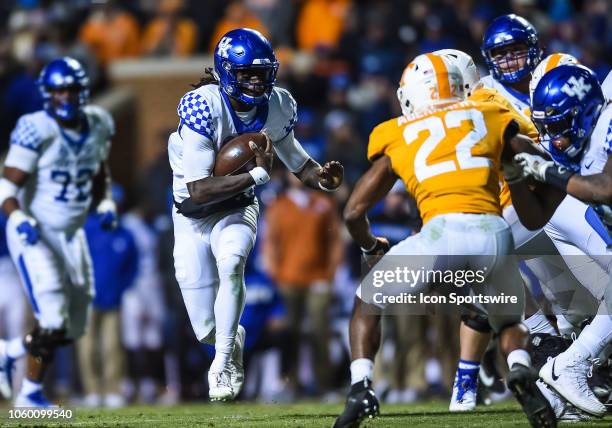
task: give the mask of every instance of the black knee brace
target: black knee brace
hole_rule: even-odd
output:
[[[66,338],[66,329],[48,329],[37,326],[29,333],[25,336],[24,345],[28,352],[33,356],[41,359],[45,362],[49,362],[52,360],[55,348],[66,345],[72,342],[72,339]]]
[[[486,316],[478,314],[462,314],[461,319],[464,324],[470,328],[481,333],[487,333],[491,332],[491,327]]]

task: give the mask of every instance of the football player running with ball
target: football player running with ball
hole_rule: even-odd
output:
[[[270,43],[258,32],[250,29],[234,29],[223,36],[214,50],[214,69],[206,69],[206,75],[195,89],[184,95],[178,104],[179,127],[169,138],[169,158],[173,173],[173,191],[176,208],[173,212],[175,243],[174,254],[175,272],[192,325],[198,341],[215,345],[215,356],[208,373],[210,399],[217,401],[232,400],[239,394],[243,383],[242,353],[246,331],[239,324],[245,301],[244,265],[255,240],[259,208],[253,187],[268,183],[274,152],[287,168],[310,188],[326,191],[335,191],[343,180],[343,168],[339,162],[328,162],[322,167],[309,156],[294,137],[293,129],[296,123],[296,103],[289,92],[275,86],[278,63]],[[265,132],[269,145],[264,151],[252,144],[257,166],[247,172],[226,176],[212,176],[217,152],[231,137],[250,132]]]
[[[36,326],[24,339],[18,338],[5,342],[0,340],[0,389],[4,395],[11,395],[11,370],[15,359],[27,353],[27,368],[21,391],[14,402],[16,407],[47,407],[51,405],[42,394],[42,384],[44,375],[57,347],[71,343],[83,335],[94,290],[92,264],[86,239],[82,227],[92,201],[92,190],[94,181],[105,186],[103,199],[97,207],[103,227],[110,229],[116,225],[116,208],[111,196],[110,176],[107,162],[114,125],[111,116],[103,109],[87,104],[89,95],[88,78],[81,64],[74,59],[66,57],[51,62],[41,72],[39,83],[45,103],[44,110],[22,116],[11,134],[9,151],[6,159],[3,177],[0,181],[0,205],[8,219],[6,232],[9,251],[21,277],[37,321]]]
[[[506,381],[534,427],[556,427],[554,413],[536,385],[537,373],[531,369],[530,357],[526,350],[528,331],[521,323],[524,301],[521,277],[515,259],[503,256],[513,253],[514,245],[510,228],[501,216],[498,179],[504,142],[514,137],[519,128],[509,109],[499,104],[464,100],[464,83],[461,70],[447,58],[433,54],[418,56],[405,70],[397,93],[404,115],[376,126],[370,137],[367,156],[373,164],[357,184],[346,206],[344,216],[349,231],[366,255],[385,255],[378,263],[383,263],[391,256],[428,256],[425,269],[457,269],[485,264],[486,278],[482,288],[472,288],[473,292],[482,296],[512,295],[517,297],[517,305],[509,312],[506,304],[485,303],[481,309],[488,314],[490,325],[499,338],[500,348],[506,357],[510,371]],[[370,383],[372,377],[374,358],[380,344],[380,315],[375,315],[375,307],[384,308],[370,297],[362,284],[357,292],[350,326],[351,364],[351,387],[343,413],[336,420],[335,427],[354,427],[363,418],[377,414],[379,405]],[[372,235],[366,215],[367,211],[388,192],[397,177],[401,178],[409,192],[414,195],[424,223],[421,232],[408,238],[389,249],[386,239]],[[430,292],[432,284],[422,280],[407,289],[408,293]]]

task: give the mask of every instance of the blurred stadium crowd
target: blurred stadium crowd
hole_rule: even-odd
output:
[[[280,401],[308,397],[334,398],[334,393],[348,381],[347,324],[359,272],[359,250],[351,243],[341,223],[340,212],[355,181],[367,167],[366,148],[369,132],[378,123],[401,113],[396,96],[397,82],[406,63],[418,54],[444,48],[462,49],[483,65],[479,49],[483,32],[493,17],[512,12],[527,18],[538,29],[545,53],[568,52],[595,71],[602,81],[610,69],[612,48],[612,16],[608,0],[515,0],[490,2],[471,0],[408,1],[396,0],[132,0],[4,0],[0,8],[0,150],[6,151],[10,133],[20,115],[42,108],[35,78],[43,65],[58,56],[71,55],[85,64],[92,82],[93,95],[102,95],[113,86],[107,75],[112,63],[128,58],[153,57],[170,58],[209,54],[222,34],[235,27],[255,28],[270,38],[280,62],[279,85],[290,89],[299,104],[296,136],[315,160],[334,159],[343,163],[347,180],[342,189],[331,197],[307,190],[280,167],[271,182],[261,190],[261,232],[247,271],[247,305],[242,322],[247,332],[247,382],[242,398]],[[141,169],[136,180],[118,184],[113,193],[123,208],[122,226],[112,233],[102,232],[94,221],[86,226],[96,274],[96,296],[89,331],[76,347],[62,350],[55,360],[51,396],[84,399],[83,404],[117,406],[133,401],[170,403],[206,397],[205,374],[213,352],[197,342],[189,325],[173,272],[169,186],[172,178],[165,155]],[[384,400],[405,403],[437,393],[448,398],[456,362],[458,321],[451,316],[388,317],[377,377]],[[25,299],[4,244],[0,241],[0,334],[9,338],[24,333],[30,320]],[[399,184],[370,215],[375,234],[397,241],[419,230],[419,217],[414,204]]]

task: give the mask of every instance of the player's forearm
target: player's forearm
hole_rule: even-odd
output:
[[[514,183],[509,183],[509,188],[511,193],[512,203],[522,224],[529,230],[536,230],[545,226],[554,213],[557,203],[550,200],[546,200],[543,196],[546,192],[556,193],[556,190],[550,186],[543,184],[539,184],[539,192],[535,189],[529,187],[526,180],[522,180]]]
[[[606,172],[597,174],[585,176],[575,174],[571,176],[567,183],[567,193],[586,203],[607,204],[605,205],[612,204],[612,178]]]
[[[312,159],[309,159],[302,169],[294,174],[299,179],[308,187],[316,190],[320,190],[319,183],[319,176],[318,174],[321,167],[317,162]]]
[[[19,203],[17,199],[13,197],[9,198],[7,198],[2,204],[2,210],[6,217],[8,217],[15,211],[20,209],[20,207]]]
[[[356,243],[362,248],[370,248],[376,243],[376,237],[372,234],[369,221],[366,215],[365,211],[361,212],[358,208],[352,209],[348,205],[344,212],[344,220],[349,233]]]
[[[110,170],[110,167],[107,162],[104,162],[103,166],[104,174],[104,184],[105,182],[104,191],[104,195],[105,199],[113,200],[112,199],[112,178]]]
[[[250,173],[244,173],[242,174],[230,176],[208,177],[188,183],[187,186],[190,196],[195,203],[202,204],[218,202],[240,193],[244,191],[256,183]]]

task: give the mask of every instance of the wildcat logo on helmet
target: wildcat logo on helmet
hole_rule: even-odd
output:
[[[561,87],[561,91],[569,96],[573,97],[576,96],[579,100],[583,100],[584,96],[591,90],[591,86],[592,85],[585,83],[583,76],[578,80],[572,75],[568,80],[566,84]]]
[[[228,51],[232,46],[231,44],[232,38],[228,37],[223,37],[219,43],[218,46],[218,55],[224,58],[228,58],[229,54],[228,55]]]

